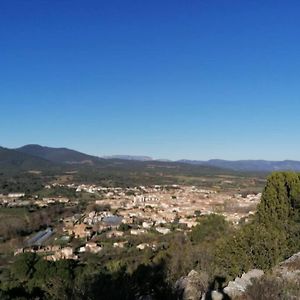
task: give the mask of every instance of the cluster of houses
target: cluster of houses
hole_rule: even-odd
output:
[[[181,186],[175,185],[163,186],[157,185],[148,187],[142,186],[130,188],[115,188],[101,187],[94,185],[79,185],[71,184],[66,187],[74,189],[78,192],[86,192],[95,194],[94,206],[110,207],[109,211],[99,209],[63,218],[60,232],[61,236],[65,236],[80,240],[81,245],[74,248],[71,242],[64,246],[54,246],[42,244],[18,249],[16,253],[31,251],[42,253],[47,260],[57,260],[66,258],[79,259],[82,254],[87,252],[96,254],[102,251],[103,246],[99,240],[99,236],[111,240],[111,246],[115,248],[129,247],[128,238],[145,235],[150,232],[160,235],[170,234],[172,230],[189,230],[198,224],[198,219],[200,215],[215,213],[221,213],[229,220],[236,223],[241,219],[249,217],[255,210],[256,205],[260,200],[261,194],[253,194],[245,196],[198,188],[194,186]],[[35,204],[42,207],[58,202],[67,205],[76,205],[76,201],[63,197],[49,197],[41,199],[35,199]],[[156,249],[156,242],[140,243],[134,246],[141,251],[147,248]],[[24,195],[17,198],[9,197],[6,199],[21,199]],[[51,189],[54,185],[47,185],[46,188]]]
[[[20,207],[29,205],[30,203],[28,200],[24,199],[25,193],[10,193],[6,195],[0,194],[0,206],[9,207]]]
[[[7,207],[23,207],[30,206],[34,205],[40,207],[46,207],[53,204],[58,203],[66,204],[70,203],[70,199],[61,196],[59,197],[48,197],[38,198],[37,196],[31,197],[25,197],[25,193],[10,193],[7,195],[0,194],[0,206]],[[78,204],[78,201],[73,201],[72,205]]]

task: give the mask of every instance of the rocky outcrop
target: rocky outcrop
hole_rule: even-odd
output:
[[[259,278],[265,274],[262,270],[254,269],[244,274],[240,277],[237,277],[234,281],[230,281],[224,289],[219,285],[218,290],[210,290],[208,286],[208,276],[204,273],[199,273],[193,270],[187,275],[189,276],[181,277],[176,283],[175,288],[178,300],[202,300],[206,299],[217,300],[233,299],[237,297],[242,296],[246,291],[247,287],[252,284],[251,279]]]
[[[241,277],[237,277],[234,281],[230,281],[227,286],[227,287],[224,288],[224,292],[231,298],[237,297],[240,296],[246,292],[247,287],[251,285],[252,284],[251,280],[257,278],[255,279],[262,277],[265,273],[261,270],[257,269],[253,269],[248,272],[243,274]]]
[[[300,283],[300,252],[295,254],[288,259],[282,262],[276,266],[265,275],[263,271],[258,269],[254,269],[244,273],[241,277],[237,277],[234,281],[230,281],[227,286],[223,288],[225,279],[221,282],[219,277],[208,287],[208,278],[204,273],[200,273],[193,270],[186,276],[179,279],[176,283],[177,300],[225,300],[229,299],[233,300],[240,299],[288,299],[295,300],[300,299],[300,293],[299,289]]]
[[[176,292],[178,300],[198,300],[200,299],[204,296],[207,289],[208,277],[205,273],[200,273],[194,270],[193,270],[187,275],[188,276],[182,277],[176,282],[175,287]]]
[[[207,300],[205,299],[214,300],[226,300],[226,295],[223,295],[225,294],[218,291],[215,290],[211,291],[212,292],[206,294],[201,300]]]
[[[282,262],[277,266],[273,269],[273,274],[277,277],[281,278],[288,281],[295,281],[295,280],[299,281],[300,279],[300,252],[295,254],[286,260]]]
[[[138,300],[154,300],[153,296],[149,295],[145,295],[138,297]]]

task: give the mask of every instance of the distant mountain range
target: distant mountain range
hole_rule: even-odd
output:
[[[267,172],[279,170],[289,170],[300,171],[300,161],[294,161],[290,160],[280,161],[252,160],[244,160],[232,161],[215,159],[206,161],[190,160],[168,161],[170,160],[153,160],[151,157],[145,156],[116,155],[103,157],[102,158],[90,155],[66,148],[55,148],[31,144],[15,149],[9,149],[0,147],[0,168],[17,170],[40,169],[54,168],[63,165],[79,165],[113,166],[115,169],[117,165],[123,164],[130,167],[130,165],[147,166],[151,164],[174,168],[177,167],[181,168],[188,165],[196,167],[202,167],[214,169],[224,169],[241,172]]]
[[[135,155],[137,156],[125,155],[112,155],[110,156],[105,156],[102,158],[109,159],[118,159],[127,160],[144,161],[152,161],[153,159],[151,157],[147,156],[143,156]]]
[[[202,165],[215,167],[237,171],[244,171],[265,172],[284,170],[300,171],[300,161],[284,160],[286,161],[277,161],[255,160],[242,160],[232,161],[216,159],[206,161],[188,160],[180,160],[180,162],[189,164],[198,165]]]

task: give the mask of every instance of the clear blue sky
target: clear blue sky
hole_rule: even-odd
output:
[[[300,159],[300,32],[300,1],[252,0],[204,0],[99,1],[55,0],[7,0],[0,2],[0,95],[1,107],[0,130],[0,144],[9,148],[31,143],[53,146],[63,146],[98,155],[121,154],[136,154],[175,159],[183,158],[196,159],[222,158],[227,159]]]

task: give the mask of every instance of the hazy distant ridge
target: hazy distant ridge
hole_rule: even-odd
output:
[[[103,156],[103,158],[108,159],[119,159],[128,160],[145,161],[149,161],[154,160],[151,157],[147,156],[138,155],[134,156],[130,155],[113,155],[109,156]]]
[[[180,160],[180,162],[196,165],[203,165],[229,169],[237,171],[270,171],[285,170],[289,170],[300,171],[300,161],[284,160],[286,161],[278,161],[256,160],[244,160],[232,161],[217,159],[207,160],[209,161],[186,160]]]

